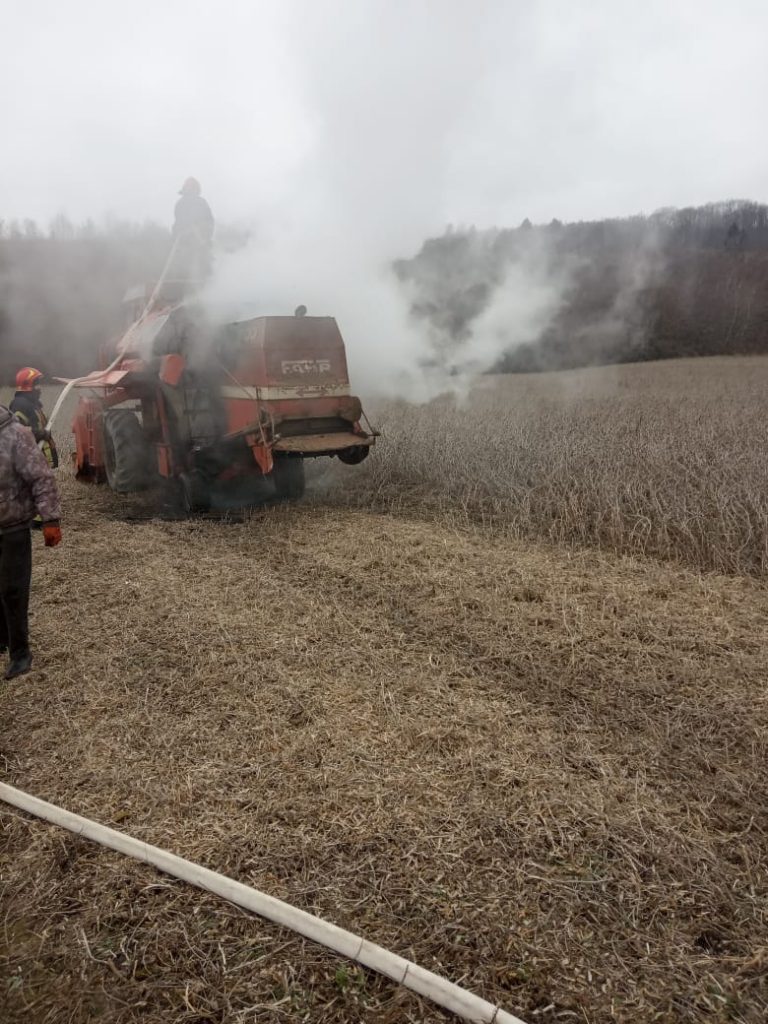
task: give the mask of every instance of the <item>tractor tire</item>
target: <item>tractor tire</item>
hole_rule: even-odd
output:
[[[370,452],[369,446],[362,445],[358,445],[350,448],[340,450],[337,454],[340,461],[345,464],[350,465],[359,465],[369,456]]]
[[[275,457],[273,470],[270,476],[273,481],[277,497],[281,500],[296,501],[303,497],[305,490],[305,473],[304,462],[303,458],[287,457]]]
[[[149,458],[149,447],[145,438],[142,426],[136,414],[129,409],[111,409],[104,414],[104,453],[107,482],[112,490],[119,493],[126,493],[143,490],[148,486],[150,481]]]

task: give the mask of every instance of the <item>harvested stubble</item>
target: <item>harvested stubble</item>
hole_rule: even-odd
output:
[[[1,760],[13,785],[208,865],[330,919],[473,988],[531,1021],[763,1023],[768,1006],[766,702],[766,593],[758,580],[709,576],[654,562],[525,543],[487,529],[316,503],[258,512],[246,523],[123,521],[124,501],[65,479],[66,543],[36,558],[37,673],[0,690]],[[92,845],[2,808],[0,972],[7,1024],[305,1021],[434,1022],[448,1019],[428,1004],[288,934]]]
[[[382,404],[375,411],[387,441],[352,479],[351,501],[378,509],[432,508],[508,530],[513,535],[680,561],[705,570],[763,575],[768,571],[768,359],[724,357],[488,379],[462,402],[443,399],[426,405]],[[337,472],[330,475],[329,495],[337,492],[343,477]]]

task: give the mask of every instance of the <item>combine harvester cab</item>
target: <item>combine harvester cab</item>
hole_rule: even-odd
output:
[[[333,317],[269,316],[212,327],[197,308],[180,301],[145,314],[122,338],[109,368],[76,381],[75,386],[91,393],[80,399],[74,419],[77,477],[90,482],[106,482],[118,493],[144,489],[159,477],[176,483],[187,510],[252,504],[273,495],[294,501],[304,494],[304,459],[333,456],[352,466],[366,459],[376,435],[365,419],[359,399],[351,394],[344,342]]]

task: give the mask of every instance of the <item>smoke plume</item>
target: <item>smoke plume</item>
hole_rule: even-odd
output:
[[[295,77],[301,84],[310,127],[305,155],[293,171],[291,189],[281,188],[281,201],[271,208],[263,202],[255,213],[252,243],[245,251],[220,259],[206,298],[211,305],[249,313],[291,313],[300,302],[314,315],[335,315],[345,338],[353,383],[358,390],[424,398],[492,366],[509,346],[532,337],[558,307],[559,289],[547,275],[545,260],[522,259],[489,289],[489,305],[480,319],[461,339],[413,314],[419,295],[397,278],[393,265],[396,258],[415,252],[425,237],[441,231],[447,215],[453,160],[473,113],[485,71],[484,59],[497,17],[491,8],[411,4],[404,20],[402,4],[379,1],[365,5],[341,1],[317,14],[287,15]],[[439,7],[440,43],[434,46],[431,29]]]

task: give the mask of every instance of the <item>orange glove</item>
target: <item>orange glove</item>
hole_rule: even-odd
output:
[[[62,541],[62,535],[60,525],[57,523],[44,523],[43,528],[44,541],[46,547],[55,547]]]

